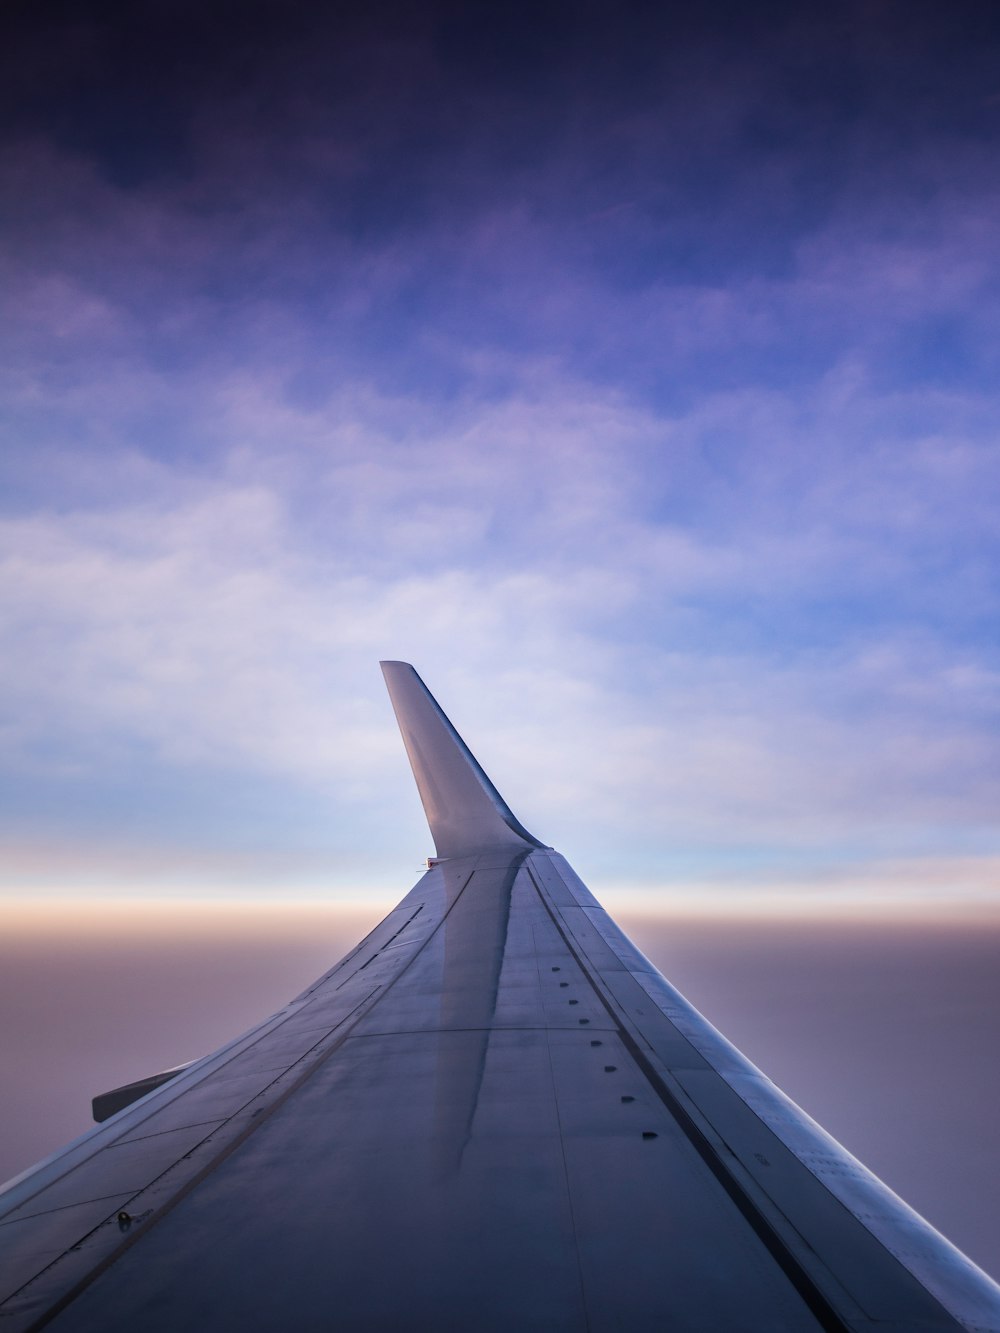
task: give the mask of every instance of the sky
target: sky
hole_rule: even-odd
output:
[[[381,5],[43,3],[5,8],[1,102],[0,586],[4,891],[10,895],[94,892],[365,897],[410,875],[430,848],[376,664],[382,656],[413,661],[525,825],[571,856],[589,881],[651,894],[997,900],[998,464],[1000,21],[991,3]]]
[[[1000,1232],[987,1216],[1000,1154],[984,1108],[994,1106],[1000,907],[997,559],[1000,549],[1000,12],[985,0],[794,3],[367,3],[14,0],[0,15],[0,898],[5,1065],[20,1070],[0,1117],[20,1166],[74,1132],[93,1092],[208,1048],[288,998],[409,887],[432,848],[377,666],[380,657],[413,662],[525,826],[562,852],[614,913],[662,923],[636,936],[694,1001],[810,1111],[993,1272],[1000,1273]],[[711,944],[676,947],[699,913]],[[145,904],[172,925],[126,925]],[[328,906],[335,924],[302,925]]]

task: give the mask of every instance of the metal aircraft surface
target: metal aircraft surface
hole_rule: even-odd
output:
[[[519,824],[411,666],[390,661],[382,667],[438,852],[414,889],[351,953],[277,1014],[205,1059],[96,1099],[97,1127],[9,1184],[0,1195],[0,1331],[249,1330],[588,1330],[592,1333],[656,1330],[1000,1330],[1000,1288],[800,1111],[683,999],[623,935],[564,861]]]

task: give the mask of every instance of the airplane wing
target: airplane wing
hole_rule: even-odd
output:
[[[208,1057],[152,1080],[93,1130],[12,1182],[0,1194],[0,1331],[277,1330],[629,1331],[1000,1330],[1000,1288],[825,1133],[699,1015],[624,936],[562,858],[520,825],[411,666],[390,661],[382,666],[438,853],[414,889],[350,954],[279,1012]]]

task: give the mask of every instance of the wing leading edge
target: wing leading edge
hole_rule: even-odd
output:
[[[122,1110],[0,1192],[0,1312],[10,1330],[171,1330],[179,1327],[348,1329],[731,1330],[1000,1330],[1000,1289],[797,1108],[707,1023],[627,940],[564,861],[522,828],[411,666],[387,662],[382,666],[440,859],[390,915],[343,960],[276,1015]]]

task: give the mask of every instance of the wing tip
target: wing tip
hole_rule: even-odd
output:
[[[404,661],[382,660],[380,664],[439,856],[466,854],[500,843],[534,847],[545,846],[521,825],[414,667]]]

